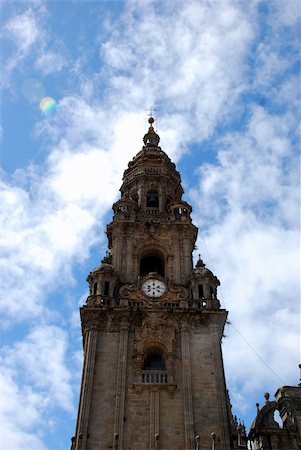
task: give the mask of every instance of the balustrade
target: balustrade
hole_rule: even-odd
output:
[[[101,306],[106,307],[111,306],[111,298],[106,296],[93,294],[94,295],[90,295],[87,299],[87,304],[92,306]]]
[[[142,383],[147,384],[164,384],[168,383],[168,380],[167,371],[157,370],[144,370],[146,371],[142,371],[141,379]]]

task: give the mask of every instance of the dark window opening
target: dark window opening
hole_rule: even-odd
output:
[[[202,284],[201,284],[199,285],[198,286],[198,295],[200,299],[204,297],[204,289]]]
[[[93,295],[96,295],[97,293],[97,283],[98,282],[94,283],[93,290]]]
[[[152,352],[148,354],[144,362],[144,370],[165,370],[165,366],[163,358],[159,353],[155,352]]]
[[[150,273],[150,272],[154,272],[164,277],[164,263],[160,257],[156,256],[147,256],[143,258],[142,259],[140,263],[140,276],[144,276]]]
[[[152,208],[158,208],[159,206],[159,197],[157,191],[150,191],[147,193],[146,202],[146,206]]]
[[[107,281],[105,281],[104,286],[104,295],[106,296],[110,295],[109,294],[110,283]]]

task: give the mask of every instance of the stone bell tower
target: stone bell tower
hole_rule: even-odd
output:
[[[124,173],[120,199],[113,206],[113,219],[107,228],[109,251],[100,264],[89,275],[90,294],[81,310],[81,316],[84,350],[84,365],[76,431],[76,435],[72,440],[72,450],[210,450],[231,450],[244,447],[238,446],[231,416],[224,376],[221,343],[227,312],[221,308],[217,295],[218,280],[200,259],[193,269],[192,254],[197,236],[197,229],[192,223],[190,215],[192,207],[181,199],[183,192],[180,176],[167,154],[159,146],[159,138],[153,127],[154,118],[150,118],[142,149],[130,162]]]

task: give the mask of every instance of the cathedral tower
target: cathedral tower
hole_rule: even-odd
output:
[[[234,425],[231,418],[224,376],[221,343],[227,312],[221,308],[217,295],[218,279],[200,259],[193,269],[192,254],[197,236],[197,229],[190,220],[191,206],[181,199],[183,192],[180,176],[171,160],[159,145],[159,137],[153,127],[154,118],[150,118],[148,131],[143,140],[144,146],[128,165],[124,173],[120,199],[113,206],[113,219],[107,228],[109,251],[100,264],[89,275],[90,294],[81,310],[81,318],[84,348],[84,364],[76,432],[72,446],[73,450],[201,450],[205,449],[228,450],[238,448],[232,439]]]

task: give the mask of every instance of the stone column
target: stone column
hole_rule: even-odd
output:
[[[115,411],[114,424],[114,433],[113,437],[114,441],[113,448],[115,448],[116,436],[118,434],[118,450],[122,450],[123,444],[123,432],[124,420],[125,406],[126,384],[127,363],[128,345],[128,336],[129,324],[125,319],[120,326],[119,350],[118,359],[117,377],[116,390]]]
[[[91,398],[95,361],[97,338],[97,329],[92,329],[87,331],[84,353],[84,364],[80,397],[78,418],[77,421],[77,428],[76,435],[75,450],[85,450],[86,446],[88,427]]]
[[[187,277],[191,272],[192,270],[192,260],[191,245],[189,236],[187,236],[187,232],[185,232],[183,242],[183,250],[184,254],[183,257],[183,264],[184,264],[182,272],[182,277],[181,283],[183,283],[184,284]]]
[[[122,252],[123,246],[123,236],[122,223],[117,223],[115,226],[115,231],[114,228],[112,233],[113,239],[113,247],[114,251],[112,253],[112,263],[114,267],[118,273],[123,275],[122,268],[123,270],[122,264],[122,260],[123,256]]]
[[[150,391],[150,425],[149,430],[150,434],[149,439],[149,449],[152,450],[158,450],[159,438],[160,421],[159,412],[159,389],[157,388],[151,388]]]
[[[227,402],[226,387],[223,363],[220,340],[220,334],[219,327],[217,323],[210,323],[213,350],[214,364],[216,377],[217,399],[220,418],[221,436],[220,435],[221,443],[221,448],[224,450],[231,450],[230,443],[230,433],[228,413],[227,406]],[[218,430],[212,430],[212,432],[218,433]]]
[[[193,406],[192,401],[192,390],[191,375],[190,344],[189,327],[187,323],[182,323],[181,332],[181,342],[182,364],[183,393],[184,409],[184,419],[185,441],[185,446],[186,450],[190,450],[193,448],[194,432]]]

